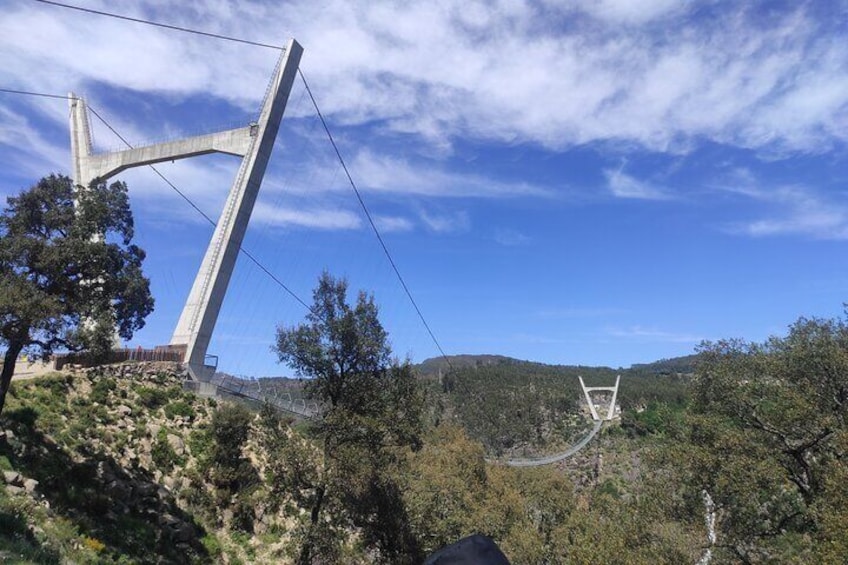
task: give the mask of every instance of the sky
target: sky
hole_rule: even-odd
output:
[[[735,337],[758,341],[781,334],[799,317],[840,317],[848,300],[848,164],[848,1],[600,0],[432,0],[427,2],[159,0],[124,2],[69,0],[73,4],[278,46],[294,38],[305,48],[300,66],[349,170],[419,308],[446,354],[498,354],[547,363],[622,366],[692,353],[701,341]],[[256,114],[280,52],[60,8],[29,0],[0,0],[0,88],[56,94],[76,93],[134,145],[246,125]],[[327,139],[301,80],[294,87],[244,246],[305,302],[323,270],[373,294],[396,355],[418,362],[439,354],[391,270]],[[138,243],[145,249],[156,309],[128,346],[168,343],[213,228],[147,167],[118,175],[128,184]],[[306,310],[249,261],[239,260],[210,347],[223,371],[252,376],[291,374],[271,351],[276,327],[300,324]],[[51,172],[71,173],[67,101],[0,93],[0,197],[12,196]],[[217,219],[239,163],[233,156],[214,155],[156,166],[206,214]],[[119,150],[121,142],[92,115],[96,151]]]

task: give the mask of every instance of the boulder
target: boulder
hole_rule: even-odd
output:
[[[117,413],[121,415],[122,416],[128,416],[132,414],[132,409],[129,407],[125,405],[119,405],[116,409]]]
[[[5,483],[11,485],[19,486],[23,486],[23,478],[18,472],[14,471],[4,471],[3,474]]]
[[[31,494],[34,493],[39,484],[37,480],[29,478],[23,481],[23,487],[27,493]]]
[[[169,433],[167,436],[167,440],[169,444],[178,456],[181,456],[185,454],[185,444],[182,438],[174,434]]]
[[[15,485],[7,484],[6,486],[6,490],[8,494],[13,495],[19,494],[25,492],[23,488]]]

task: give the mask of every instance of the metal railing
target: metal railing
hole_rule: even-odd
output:
[[[285,391],[273,386],[269,387],[267,381],[264,387],[261,380],[216,373],[210,379],[201,381],[214,385],[218,394],[222,393],[272,406],[280,410],[288,412],[304,418],[313,419],[321,416],[321,406],[314,400],[306,398],[301,395],[294,395],[289,391]]]

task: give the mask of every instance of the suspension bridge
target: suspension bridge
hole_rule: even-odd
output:
[[[617,376],[614,386],[606,386],[586,387],[582,377],[578,377],[588,407],[593,421],[592,429],[576,443],[564,451],[556,454],[538,458],[508,459],[505,464],[512,467],[532,467],[552,464],[573,456],[587,446],[600,430],[604,422],[614,420],[620,412],[617,404],[618,390],[621,376]],[[593,392],[612,393],[606,414],[602,417],[598,411],[598,407],[592,399]]]

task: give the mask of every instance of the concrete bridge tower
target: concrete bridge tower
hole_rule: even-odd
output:
[[[297,71],[303,49],[295,40],[291,40],[282,54],[263,102],[258,121],[239,128],[120,151],[93,154],[86,104],[82,98],[70,94],[70,120],[74,183],[86,187],[95,179],[105,180],[128,168],[219,152],[242,157],[241,164],[192,288],[168,347],[185,351],[184,357],[193,378],[202,380],[209,377],[215,369],[206,364],[207,350],[271,153]]]
[[[615,409],[616,409],[618,389],[620,381],[620,375],[618,375],[614,386],[610,387],[586,387],[582,377],[578,377],[593,419],[594,421],[611,420],[616,417]],[[604,418],[601,418],[591,398],[590,392],[612,392],[612,398],[609,405],[607,413]]]

